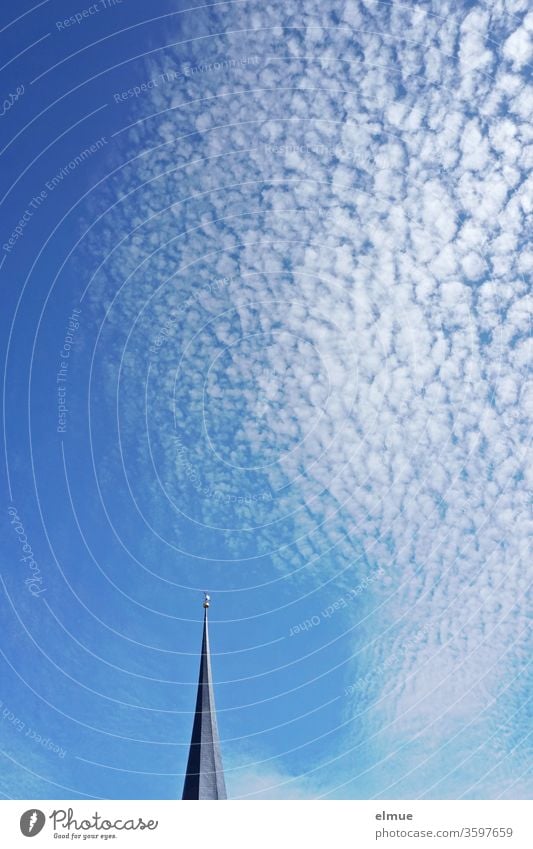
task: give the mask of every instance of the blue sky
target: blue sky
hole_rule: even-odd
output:
[[[229,796],[251,798],[523,798],[531,795],[528,684],[530,466],[527,462],[532,385],[528,383],[531,253],[527,225],[531,209],[531,14],[524,0],[484,3],[307,2],[184,4],[162,1],[83,4],[47,0],[33,7],[24,1],[0,13],[3,54],[1,332],[5,409],[1,583],[0,792],[7,798],[179,798],[194,705],[204,588],[212,593],[211,638],[219,720]]]

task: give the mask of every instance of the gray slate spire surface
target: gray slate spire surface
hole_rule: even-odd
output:
[[[196,706],[182,800],[206,800],[227,799],[216,716],[214,694],[212,684],[207,612],[209,607],[209,596],[206,595],[204,601],[204,621],[202,647]]]

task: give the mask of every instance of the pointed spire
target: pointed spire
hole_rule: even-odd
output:
[[[210,603],[210,597],[204,593],[204,616],[203,635],[198,687],[194,721],[182,799],[187,800],[196,799],[227,799],[217,724],[211,670],[208,630],[208,610]]]

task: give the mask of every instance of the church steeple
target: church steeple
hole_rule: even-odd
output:
[[[210,598],[206,593],[203,604],[204,610],[203,635],[197,697],[188,761],[182,796],[182,800],[219,799],[227,799],[216,716],[214,696],[212,682],[208,630],[208,612]]]

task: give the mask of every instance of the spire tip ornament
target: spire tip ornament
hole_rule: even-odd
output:
[[[210,597],[205,591],[204,593],[204,598],[203,605],[204,609],[208,609],[210,605]]]

